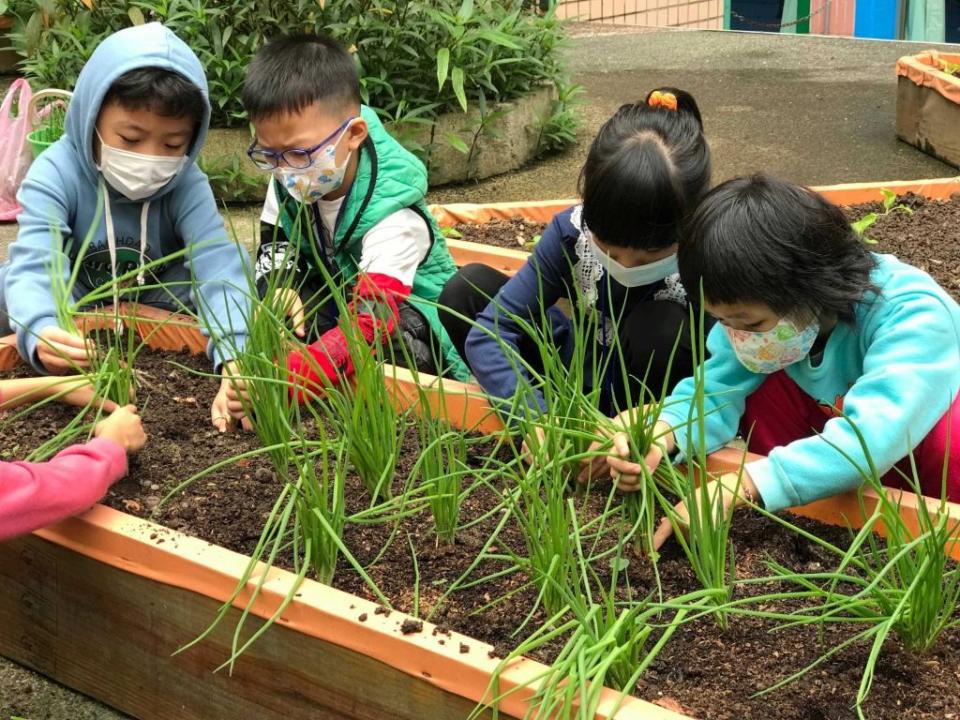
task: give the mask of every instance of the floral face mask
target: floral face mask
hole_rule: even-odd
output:
[[[724,329],[737,356],[742,365],[753,373],[771,374],[797,362],[808,355],[820,331],[819,323],[814,321],[802,328],[798,328],[791,320],[781,319],[773,329],[760,332],[754,332],[734,329],[724,324]]]
[[[305,168],[297,168],[284,165],[273,169],[274,178],[295,200],[306,203],[314,203],[338,189],[342,186],[347,167],[352,153],[348,153],[342,164],[335,163],[338,144],[351,125],[349,121],[336,138],[331,142],[313,153],[311,165]]]

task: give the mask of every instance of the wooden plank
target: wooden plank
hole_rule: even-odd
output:
[[[228,656],[230,634],[240,612],[234,608],[223,625],[206,641],[179,656],[171,654],[202,631],[217,612],[218,602],[199,594],[163,584],[85,557],[33,535],[0,544],[0,653],[142,720],[233,720],[240,717],[261,720],[342,720],[419,719],[464,720],[474,707],[474,703],[360,653],[275,625],[239,660],[233,675],[210,672]],[[263,622],[254,618],[251,629]]]
[[[529,252],[459,240],[448,240],[447,245],[456,264],[460,267],[472,263],[481,263],[511,275],[521,268],[529,257]]]
[[[929,87],[917,85],[908,78],[901,76],[898,80],[896,123],[896,133],[901,139],[925,152],[954,166],[960,165],[960,106]]]

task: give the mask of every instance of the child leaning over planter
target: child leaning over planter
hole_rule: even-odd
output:
[[[467,372],[438,319],[434,304],[444,283],[456,270],[441,232],[426,207],[427,174],[424,165],[388,134],[372,108],[361,105],[358,73],[353,57],[334,41],[322,36],[303,35],[276,38],[258,53],[248,70],[242,98],[255,130],[255,140],[248,152],[255,165],[273,174],[261,217],[261,239],[256,270],[261,294],[269,286],[271,274],[282,273],[284,302],[298,335],[310,338],[309,359],[294,351],[287,360],[291,376],[309,384],[332,382],[350,370],[347,341],[335,302],[330,298],[324,273],[352,290],[352,316],[366,342],[397,334],[420,370],[436,374],[439,370],[464,380]],[[235,402],[234,413],[242,412]]]
[[[439,303],[468,318],[477,318],[475,324],[448,313],[440,313],[446,328],[484,390],[495,398],[511,399],[522,384],[516,364],[502,349],[509,346],[534,367],[540,363],[534,340],[523,335],[515,317],[539,321],[545,308],[554,339],[568,359],[573,352],[570,320],[554,305],[560,298],[579,299],[586,306],[573,308],[578,313],[598,311],[602,318],[596,353],[609,352],[613,342],[606,331],[617,333],[631,381],[629,397],[617,364],[612,362],[606,377],[593,380],[602,384],[601,407],[610,415],[626,407],[626,397],[640,398],[639,383],[646,376],[649,387],[660,388],[666,378],[671,385],[689,373],[692,361],[688,329],[688,298],[677,271],[676,250],[683,220],[708,189],[711,171],[710,154],[697,104],[687,92],[664,87],[636,103],[622,106],[603,126],[591,146],[580,176],[582,204],[555,215],[528,261],[513,278],[482,264],[466,265],[446,286]],[[669,359],[679,334],[679,344],[672,368]],[[542,395],[535,389],[533,401],[545,408]],[[503,346],[485,330],[497,332]]]
[[[886,484],[901,485],[900,468],[910,476],[909,453],[913,453],[923,494],[940,497],[945,460],[947,499],[960,502],[960,307],[929,275],[891,256],[870,253],[854,233],[843,213],[816,193],[770,177],[760,175],[728,181],[711,192],[696,211],[679,247],[680,273],[688,287],[702,287],[706,310],[719,321],[706,339],[710,357],[704,365],[706,449],[715,451],[740,433],[749,438],[749,450],[768,456],[746,465],[738,495],[734,496],[736,477],[724,477],[727,504],[751,499],[774,511],[854,489],[863,481],[853,463],[866,469],[867,459],[851,423],[860,430],[875,466]],[[661,416],[664,448],[654,447],[644,460],[651,469],[667,454],[686,449],[689,433],[687,422],[695,382],[688,378],[676,387]],[[639,465],[629,461],[626,435],[614,437],[614,452],[607,460],[622,489],[635,489]],[[658,544],[671,532],[669,524],[660,527]]]
[[[4,306],[21,356],[41,372],[60,374],[89,365],[85,341],[59,327],[51,282],[52,267],[62,270],[66,282],[76,261],[80,264],[75,297],[80,297],[148,264],[187,248],[187,255],[149,268],[122,290],[122,298],[169,310],[192,309],[197,302],[214,321],[209,349],[218,373],[230,374],[226,347],[243,347],[245,332],[243,311],[246,255],[228,236],[207,179],[195,163],[207,133],[210,111],[206,80],[198,58],[177,36],[157,23],[117,31],[99,45],[79,75],[66,119],[66,134],[33,163],[17,197],[23,208],[18,236],[2,269]],[[211,409],[211,421],[223,431],[228,421],[225,376]],[[78,261],[80,245],[92,233],[90,246]],[[233,339],[222,340],[221,328],[232,328]]]
[[[127,453],[136,454],[147,440],[134,406],[120,407],[105,399],[100,407],[111,414],[95,426],[93,441],[68,447],[45,463],[0,462],[0,541],[53,523],[83,511],[99,500],[111,485],[127,474]],[[93,400],[93,388],[85,378],[63,378],[33,377],[0,380],[0,408],[5,410],[47,398],[54,398],[71,405],[87,408]]]

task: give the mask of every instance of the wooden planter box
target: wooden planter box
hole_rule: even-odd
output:
[[[960,64],[960,54],[951,55],[931,50],[900,58],[897,63],[898,87],[896,121],[896,133],[899,138],[925,152],[954,166],[960,165],[960,79],[943,71],[948,64]]]
[[[0,545],[0,653],[138,718],[162,720],[275,719],[463,720],[484,696],[497,661],[488,656],[489,646],[461,635],[433,635],[429,623],[420,634],[402,635],[403,614],[377,615],[374,603],[308,580],[275,625],[238,661],[233,676],[211,671],[227,657],[235,610],[210,638],[183,654],[172,654],[206,628],[222,601],[230,596],[248,560],[244,556],[98,504],[86,514]],[[477,387],[444,380],[442,404],[450,420],[462,427],[494,431],[501,425]],[[879,199],[879,187],[943,198],[960,189],[959,181],[839,186],[823,190],[833,201],[851,203]],[[458,212],[480,221],[508,213],[543,219],[570,203],[437,208],[435,212],[446,222]],[[848,494],[799,508],[796,512],[831,524],[863,522],[855,496]],[[167,348],[202,351],[206,341],[178,317],[151,336]],[[273,569],[253,612],[259,618],[271,617],[295,579],[289,572]],[[483,260],[515,270],[524,259],[508,252],[457,242],[453,251],[457,260]],[[684,716],[630,697],[615,715],[623,720],[681,720]],[[416,404],[418,395],[409,371],[389,368],[388,377],[398,405]],[[521,685],[544,668],[538,663],[520,658],[502,676],[501,692]],[[524,688],[501,704],[501,716],[522,717],[532,690]],[[714,470],[738,467],[743,453],[728,448],[712,456]],[[597,718],[608,718],[619,693],[608,690]],[[903,513],[914,520],[919,497],[903,493]],[[432,380],[422,378],[432,404],[439,409],[441,400]],[[155,313],[138,321],[142,333],[163,319]],[[8,338],[0,344],[0,363],[16,353]],[[950,514],[960,521],[960,506],[951,505]],[[960,561],[960,545],[952,545],[953,556]]]

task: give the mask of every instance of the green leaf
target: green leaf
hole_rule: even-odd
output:
[[[145,19],[141,9],[135,6],[128,9],[128,15],[133,25],[145,25]]]
[[[484,39],[499,46],[515,50],[521,50],[522,46],[515,41],[509,36],[504,33],[488,29],[481,29],[474,34],[478,37]]]
[[[457,151],[465,155],[469,155],[469,147],[460,136],[453,132],[449,132],[444,135],[444,139]]]
[[[458,66],[453,68],[451,75],[451,81],[454,92],[464,112],[466,112],[468,107],[467,100],[464,88],[464,72],[462,68]]]
[[[437,61],[437,70],[438,90],[442,90],[447,78],[449,69],[450,53],[450,48],[441,48],[437,53],[436,59]]]
[[[474,11],[474,0],[463,0],[460,8],[456,16],[457,21],[462,24],[470,20]]]
[[[863,239],[865,231],[877,221],[878,217],[878,213],[869,213],[860,219],[850,224],[857,234]]]
[[[883,206],[886,211],[890,210],[896,202],[898,196],[895,192],[889,189],[883,188],[880,191],[883,197]]]
[[[444,238],[451,239],[462,239],[464,235],[452,227],[441,227],[441,232]]]
[[[615,572],[624,572],[629,568],[630,562],[629,558],[618,556],[611,558],[610,563],[611,570]]]

